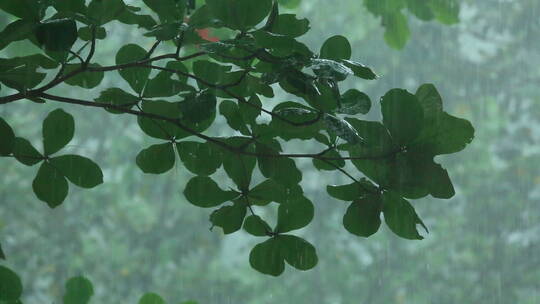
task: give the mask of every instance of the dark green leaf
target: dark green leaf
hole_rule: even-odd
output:
[[[32,166],[42,161],[44,158],[31,144],[28,140],[16,136],[14,143],[13,150],[13,154],[16,159],[23,164],[28,166]]]
[[[57,109],[49,113],[49,114],[43,122],[42,134],[43,138],[44,153],[48,156],[57,152],[68,144],[73,137],[74,133],[75,125],[73,117],[68,113],[61,109]]]
[[[247,205],[243,201],[242,199],[237,199],[232,206],[224,206],[214,211],[210,216],[210,221],[212,222],[213,226],[217,226],[223,229],[224,234],[230,234],[235,232],[239,230],[242,226],[247,209]]]
[[[0,246],[0,260],[5,260],[6,258],[5,254],[2,248],[1,243]]]
[[[23,288],[21,280],[15,272],[6,267],[0,265],[0,301],[13,302],[19,299],[22,293]]]
[[[154,293],[145,293],[140,299],[138,303],[139,304],[165,304],[166,302],[158,295]]]
[[[309,21],[306,19],[297,19],[295,14],[279,14],[275,19],[270,31],[277,34],[290,36],[291,37],[298,37],[304,35],[310,28]]]
[[[66,284],[66,291],[63,298],[63,304],[85,304],[89,303],[90,299],[94,293],[92,283],[87,279],[83,277],[75,277],[68,280]]]
[[[393,143],[389,133],[385,126],[379,122],[359,120],[354,118],[346,118],[345,120],[351,124],[363,140],[364,144],[354,146],[354,150],[356,157],[365,156],[369,156],[371,157],[388,155],[397,150],[397,146]]]
[[[142,67],[131,67],[118,70],[120,75],[126,80],[134,91],[138,93],[141,93],[148,79],[151,69]],[[127,44],[122,47],[118,52],[116,56],[116,64],[124,64],[136,62],[144,59],[146,55],[146,51],[141,47],[135,44]]]
[[[236,103],[230,100],[226,100],[221,102],[219,106],[220,112],[226,119],[229,126],[235,130],[240,131],[244,135],[249,135],[250,132],[246,125],[239,107]]]
[[[223,166],[227,174],[241,190],[247,190],[249,187],[256,162],[256,158],[252,156],[244,155],[226,150],[223,150]],[[246,144],[246,142],[251,140],[248,138],[234,137],[226,140],[227,144],[238,148]],[[248,145],[243,151],[254,153],[255,152],[252,145]]]
[[[144,36],[149,37],[154,37],[157,39],[155,40],[165,41],[170,40],[175,38],[179,35],[182,30],[181,23],[177,22],[173,22],[175,23],[170,23],[157,25],[154,27],[148,32],[144,34]]]
[[[169,97],[177,94],[184,91],[193,91],[194,88],[186,84],[186,77],[182,75],[178,74],[174,74],[168,71],[161,71],[153,78],[149,80],[144,90],[143,96],[147,98],[164,97]],[[180,62],[168,62],[166,66],[167,68],[181,71],[184,73],[188,72],[186,67]],[[178,80],[173,77],[177,75]]]
[[[281,203],[278,209],[278,219],[275,231],[279,233],[285,233],[293,230],[300,229],[304,227],[310,223],[313,218],[314,214],[314,209],[313,205],[310,200],[304,197],[287,201]]]
[[[276,181],[272,179],[268,179],[259,184],[250,190],[248,195],[251,200],[251,203],[257,205],[266,205],[271,202],[276,202],[280,203],[297,198],[301,196],[303,192],[299,185],[295,185],[291,187],[286,187]]]
[[[172,143],[165,143],[153,145],[143,150],[138,154],[136,158],[136,162],[138,166],[144,173],[155,174],[160,174],[164,173],[168,171],[174,166],[175,160],[175,155]]]
[[[355,182],[350,184],[338,186],[327,185],[327,190],[328,194],[333,197],[340,200],[349,201],[357,200],[363,197],[367,194],[366,186],[357,182]]]
[[[121,16],[127,11],[126,6],[122,0],[92,0],[88,6],[87,15],[92,21],[92,23],[99,26],[107,23],[113,20],[117,19]]]
[[[239,193],[235,191],[223,191],[211,178],[207,177],[198,176],[192,178],[187,184],[184,191],[184,195],[190,203],[203,208],[215,207],[227,201],[233,200],[234,198],[238,197]]]
[[[188,134],[183,130],[173,123],[156,119],[143,117],[138,116],[138,121],[140,128],[148,135],[152,137],[166,140],[170,140],[174,138],[179,139],[187,136]],[[142,102],[142,108],[143,112],[149,113],[166,117],[172,119],[179,119],[181,116],[179,105],[179,103],[174,103],[161,100],[146,100]]]
[[[260,0],[256,1],[250,0],[207,0],[206,3],[210,11],[214,17],[222,21],[224,25],[232,29],[239,30],[243,30],[251,28],[261,22],[270,13],[272,6],[272,0]]]
[[[50,163],[60,172],[67,177],[69,181],[78,186],[84,188],[92,188],[102,183],[103,183],[103,175],[99,166],[88,158],[77,155],[63,155],[50,159]]]
[[[320,53],[320,58],[326,59],[337,60],[345,59],[346,60],[350,59],[352,53],[351,46],[349,42],[345,37],[338,35],[329,38],[324,42],[321,48]]]
[[[381,109],[383,117],[383,123],[388,129],[394,141],[401,145],[406,145],[412,142],[420,133],[423,127],[424,115],[423,109],[416,97],[405,90],[399,89],[392,89],[381,98]]]
[[[104,72],[100,71],[92,71],[90,72],[83,72],[76,75],[67,79],[66,79],[65,83],[72,86],[77,86],[88,89],[94,88],[98,86],[102,81],[104,77]],[[64,71],[65,75],[66,75],[80,68],[80,64],[67,64]],[[91,68],[97,68],[102,67],[98,64],[89,64],[88,66]]]
[[[39,2],[35,0],[2,0],[0,3],[0,9],[10,14],[20,18],[35,21],[39,21],[41,18],[44,12],[41,10],[42,8]]]
[[[351,115],[362,114],[367,114],[371,108],[371,102],[370,98],[366,94],[355,89],[351,89],[342,94],[340,99],[341,107],[337,111],[338,113],[343,114]]]
[[[183,102],[179,103],[180,110],[182,114],[184,119],[191,121],[193,123],[199,123],[210,119],[215,116],[216,112],[216,107],[217,101],[216,97],[208,91],[202,91],[204,92],[195,95],[191,95],[187,97]]]
[[[413,208],[408,201],[402,198],[397,194],[393,192],[385,192],[382,197],[384,218],[387,225],[395,234],[403,238],[410,239],[415,239],[419,240],[424,238],[417,232],[416,225],[418,224],[422,225],[427,230]]]
[[[262,219],[258,216],[256,215],[252,215],[250,216],[249,216],[245,219],[243,227],[245,231],[252,235],[257,236],[267,236],[272,230],[268,224]]]
[[[0,140],[0,155],[4,156],[12,153],[15,143],[15,135],[12,129],[8,123],[2,118],[0,116],[0,138],[2,138],[2,140]]]
[[[75,21],[71,19],[55,19],[43,22],[38,25],[35,32],[37,40],[45,49],[52,51],[68,51],[75,42],[78,36],[77,27]]]
[[[208,143],[203,143],[183,141],[176,144],[179,156],[186,168],[194,174],[206,176],[213,174],[222,164],[221,155],[220,151],[212,144]]]
[[[382,208],[380,195],[369,194],[361,198],[355,200],[348,208],[343,218],[343,224],[347,231],[355,235],[363,237],[368,237],[377,232],[381,224],[380,214]]]
[[[47,162],[43,162],[40,167],[36,176],[32,184],[33,191],[39,199],[47,203],[50,208],[54,208],[62,204],[68,193],[68,182],[62,173],[53,165]]]
[[[165,23],[182,22],[184,18],[184,14],[186,7],[186,1],[170,0],[143,0],[144,3],[155,12],[156,12],[160,19],[161,23]]]
[[[96,102],[110,104],[116,106],[120,106],[126,109],[126,110],[131,109],[134,105],[138,103],[139,99],[138,97],[128,93],[118,88],[108,88],[100,93],[99,97],[95,99]],[[110,108],[106,108],[107,111],[114,114],[119,114],[123,113],[122,111]]]
[[[263,242],[258,244],[252,249],[250,253],[249,260],[251,267],[260,272],[264,274],[275,276],[279,276],[284,270],[285,265],[284,261],[283,252],[282,254],[283,249],[278,238],[271,238]]]
[[[331,150],[327,152],[326,152],[322,155],[321,156],[328,158],[335,158],[330,160],[314,158],[313,161],[314,166],[319,170],[323,170],[330,171],[336,170],[337,168],[341,168],[345,166],[345,161],[340,159],[337,159],[343,157],[335,150]]]
[[[282,247],[282,251],[283,257],[288,264],[295,268],[299,270],[307,270],[311,269],[317,265],[318,259],[315,247],[311,244],[303,239],[295,236],[289,235],[282,235],[277,237]]]
[[[277,156],[279,149],[272,149],[268,146],[258,143],[256,146],[256,151],[258,155],[267,155],[265,156],[258,157],[258,165],[261,172],[265,177],[275,180],[276,182],[285,186],[290,186],[298,184],[302,179],[302,172],[296,168],[296,164],[293,159],[281,157]]]

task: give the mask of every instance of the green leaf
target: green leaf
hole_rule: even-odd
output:
[[[378,76],[368,67],[360,63],[354,61],[348,60],[341,60],[342,63],[353,71],[353,74],[357,77],[368,80],[372,80],[377,78]]]
[[[13,150],[13,154],[16,159],[23,164],[28,166],[32,166],[40,162],[44,159],[44,156],[35,149],[28,140],[16,136],[14,143]]]
[[[207,0],[206,4],[214,17],[222,21],[224,25],[232,29],[239,30],[246,30],[260,23],[270,13],[272,6],[272,0],[260,0],[256,1],[250,0]]]
[[[380,214],[382,207],[380,195],[369,194],[361,198],[355,200],[348,208],[343,218],[343,224],[346,230],[355,235],[363,237],[368,237],[377,232],[381,224]]]
[[[187,184],[184,191],[184,194],[187,200],[194,205],[205,208],[215,207],[223,203],[235,199],[240,194],[235,191],[224,191],[209,177],[198,176],[192,178]]]
[[[2,118],[0,116],[0,138],[3,138],[0,142],[0,155],[4,156],[12,153],[15,143],[15,135],[12,129],[8,123]]]
[[[138,121],[140,128],[148,135],[152,137],[166,140],[170,140],[174,138],[179,139],[187,136],[188,134],[183,130],[173,123],[156,119],[138,116]],[[173,119],[179,119],[181,115],[179,104],[162,100],[144,100],[141,107],[143,112],[162,116]]]
[[[261,113],[262,104],[261,101],[257,95],[253,95],[248,101],[247,99],[247,103],[241,102],[238,104],[240,113],[242,115],[243,121],[249,124],[256,124],[256,119]],[[247,104],[249,103],[250,105]]]
[[[41,9],[39,2],[34,0],[2,0],[0,3],[0,9],[10,14],[20,18],[35,21],[39,21],[44,13]]]
[[[75,21],[71,19],[54,19],[48,21],[42,22],[37,26],[35,34],[37,40],[41,46],[50,51],[68,51],[75,42],[78,36],[77,27]]]
[[[343,160],[337,159],[343,157],[335,150],[331,150],[326,152],[322,155],[321,156],[329,158],[336,158],[336,159],[326,160],[315,158],[314,157],[312,161],[314,165],[318,170],[322,170],[331,171],[338,169],[336,168],[341,168],[345,166],[345,161]]]
[[[226,100],[221,102],[219,106],[220,114],[225,117],[229,126],[233,129],[239,131],[244,135],[249,135],[250,132],[246,125],[239,107],[236,103],[230,100]]]
[[[43,122],[43,127],[42,129],[44,152],[47,156],[55,153],[66,146],[72,139],[74,135],[75,123],[73,117],[68,113],[61,109],[57,109],[51,112],[50,112]]]
[[[50,163],[64,175],[66,176],[69,181],[78,186],[84,188],[92,188],[102,183],[103,183],[103,175],[99,166],[88,158],[77,155],[63,155],[50,159]]]
[[[258,244],[252,249],[250,253],[249,260],[251,267],[260,272],[264,274],[275,276],[279,276],[284,271],[285,265],[283,256],[282,251],[282,246],[277,238],[271,238],[263,242]]]
[[[257,236],[267,236],[272,230],[268,224],[262,219],[259,216],[255,215],[250,215],[245,219],[243,227],[245,231],[252,235]]]
[[[0,265],[0,301],[13,302],[17,300],[21,297],[23,288],[22,283],[20,279],[17,274],[8,268]]]
[[[168,71],[161,71],[153,78],[149,80],[144,90],[143,96],[147,98],[164,97],[169,97],[177,94],[181,92],[189,91],[193,91],[194,88],[186,84],[186,77],[182,75],[178,74],[174,74]],[[167,63],[166,67],[170,69],[178,70],[187,73],[187,68],[180,62],[174,62],[172,61]],[[172,78],[177,75],[178,80]]]
[[[154,37],[158,40],[163,41],[171,40],[177,37],[182,31],[182,27],[180,22],[176,22],[172,23],[160,24],[154,27],[148,32],[143,35],[149,37]]]
[[[251,200],[251,203],[257,205],[266,205],[271,202],[277,202],[279,203],[294,199],[301,196],[303,192],[299,185],[295,185],[291,187],[286,187],[271,178],[262,182],[250,190],[248,195]]]
[[[424,238],[417,232],[416,225],[418,224],[422,225],[427,232],[427,229],[416,213],[414,209],[407,200],[403,199],[397,194],[393,192],[386,192],[382,195],[384,219],[389,228],[397,235],[405,239],[420,240]]]
[[[256,162],[256,158],[253,156],[243,155],[239,153],[223,150],[223,166],[227,174],[239,188],[247,190],[249,187]],[[238,148],[246,144],[246,142],[251,140],[249,138],[233,137],[226,140],[227,144]],[[243,149],[244,151],[254,153],[253,145],[249,145]]]
[[[100,71],[93,71],[89,72],[83,72],[76,75],[65,80],[65,83],[72,86],[80,86],[78,87],[89,89],[97,87],[102,81],[104,78],[104,72]],[[65,75],[66,75],[80,68],[82,66],[79,64],[67,64],[65,68]],[[89,64],[88,66],[91,68],[97,68],[102,67],[98,64]]]
[[[295,236],[289,235],[282,235],[277,237],[277,238],[282,245],[282,251],[283,257],[288,264],[295,268],[299,270],[307,270],[311,269],[317,265],[318,261],[315,247],[311,244],[303,239]]]
[[[138,303],[139,304],[165,304],[166,302],[158,295],[154,293],[145,293],[140,299]]]
[[[275,231],[279,233],[285,233],[294,230],[300,229],[304,227],[310,223],[313,218],[314,214],[314,209],[313,205],[310,200],[304,197],[287,201],[281,203],[278,209],[278,219]]]
[[[36,176],[32,184],[33,191],[39,199],[47,203],[50,208],[54,208],[62,204],[68,193],[68,182],[62,173],[53,165],[48,162],[43,162],[40,167]]]
[[[5,260],[6,258],[5,254],[2,248],[1,243],[0,246],[0,260]]]
[[[398,11],[391,14],[385,15],[383,17],[383,24],[385,28],[385,32],[384,36],[385,40],[389,46],[395,49],[403,49],[410,37],[410,32],[406,17],[400,12]]]
[[[399,89],[392,89],[383,96],[381,100],[381,109],[383,117],[383,123],[388,129],[393,139],[400,145],[406,145],[412,142],[420,133],[423,127],[424,115],[423,109],[416,97],[405,90]]]
[[[143,2],[159,16],[161,23],[165,23],[182,22],[184,18],[184,14],[186,7],[186,1],[170,0],[143,0]]]
[[[213,174],[222,164],[221,154],[219,150],[210,143],[203,143],[184,141],[176,144],[179,156],[187,169],[191,172],[197,175],[207,176]]]
[[[87,41],[91,41],[92,39],[92,29],[90,26],[86,26],[78,29],[78,37],[82,40]],[[99,40],[105,39],[107,35],[106,31],[104,27],[97,27],[96,30],[95,34],[95,38]]]
[[[371,108],[371,99],[366,94],[355,89],[350,89],[341,95],[340,101],[341,105],[337,111],[337,113],[350,115],[363,114],[367,114]]]
[[[293,159],[277,156],[279,149],[273,149],[257,142],[256,149],[257,154],[267,155],[258,157],[258,165],[261,172],[265,177],[275,180],[276,182],[285,186],[290,186],[298,184],[302,179],[302,172],[296,167],[296,163]],[[271,155],[277,155],[274,157]]]
[[[144,173],[153,174],[160,174],[164,173],[168,171],[174,166],[175,160],[175,154],[172,143],[165,143],[153,145],[143,150],[138,154],[136,158],[136,162],[138,166]]]
[[[66,291],[64,295],[63,300],[64,304],[88,304],[91,298],[94,293],[92,283],[87,279],[83,277],[75,277],[68,280],[66,284]]]
[[[130,109],[140,101],[138,97],[128,93],[119,88],[108,88],[100,93],[99,97],[95,99],[96,102],[110,104],[116,106],[120,106],[126,109],[126,110]],[[107,111],[114,114],[119,114],[123,113],[122,111],[110,108],[106,108]]]
[[[429,21],[433,19],[434,18],[434,14],[431,8],[430,7],[430,1],[420,0],[407,0],[407,7],[409,11],[413,14],[419,19],[425,21]]]
[[[123,79],[124,78],[135,92],[141,93],[148,80],[150,73],[151,69],[142,67],[131,67],[118,70]],[[118,52],[116,56],[116,64],[118,65],[136,62],[141,60],[145,58],[147,53],[143,48],[135,44],[127,44],[122,47]]]
[[[114,20],[119,19],[122,15],[123,17],[126,11],[127,11],[126,6],[122,0],[105,0],[107,1],[99,0],[93,0],[88,4],[87,17],[91,20],[94,25],[102,25]]]
[[[459,22],[459,13],[460,9],[459,2],[455,0],[433,0],[429,2],[429,6],[432,10],[434,14],[436,19],[442,23],[448,25],[455,24]]]
[[[183,118],[194,123],[199,123],[211,119],[215,116],[216,112],[216,107],[217,101],[216,96],[208,91],[204,91],[198,94],[188,96],[183,102],[179,103],[180,110],[183,116]]]
[[[86,0],[72,0],[68,1],[60,0],[53,0],[52,3],[53,6],[58,12],[63,13],[80,13],[84,14],[86,10],[85,1]]]
[[[339,60],[343,59],[347,60],[351,58],[352,51],[351,46],[349,42],[345,37],[340,35],[336,35],[329,38],[324,42],[321,48],[320,53],[320,58],[327,59],[335,60]]]
[[[210,216],[210,221],[212,222],[213,226],[217,226],[223,229],[224,234],[230,234],[235,232],[241,229],[246,213],[247,209],[247,205],[241,200],[243,199],[239,199],[234,202],[232,206],[224,206],[212,212]]]
[[[350,184],[337,186],[331,185],[327,185],[327,191],[329,195],[337,199],[345,201],[352,201],[360,199],[368,194],[366,188],[367,186],[357,182],[355,182]]]
[[[351,124],[365,144],[361,145],[357,145],[353,147],[354,153],[356,157],[363,156],[371,156],[371,157],[388,155],[397,149],[396,145],[393,141],[386,127],[379,122],[371,121],[366,121],[353,118],[345,118],[345,120]]]
[[[354,145],[362,142],[362,138],[358,134],[357,132],[347,121],[331,115],[329,114],[324,114],[323,118],[323,122],[327,131],[331,134],[333,134],[345,140],[349,143]]]
[[[305,19],[297,19],[295,14],[280,14],[275,18],[270,31],[277,34],[290,36],[291,37],[298,37],[303,35],[310,30],[309,20]]]
[[[307,57],[311,57],[312,53],[309,49],[305,44],[299,42],[290,36],[277,34],[268,32],[266,31],[260,30],[253,33],[257,46],[265,48],[271,49],[271,54],[281,57],[289,56],[295,53],[303,55]]]
[[[22,40],[27,39],[33,36],[34,30],[36,26],[36,23],[28,20],[24,20],[18,19],[11,23],[6,26],[0,33],[0,50],[1,50],[13,42]]]

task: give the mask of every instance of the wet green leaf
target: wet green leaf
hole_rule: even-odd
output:
[[[78,36],[77,27],[75,21],[71,19],[54,19],[40,23],[35,30],[36,38],[40,45],[46,49],[52,51],[68,51],[75,42]]]
[[[0,301],[13,302],[19,299],[22,293],[23,288],[21,280],[15,272],[8,268],[0,265]]]
[[[176,144],[179,156],[186,168],[194,174],[206,176],[213,174],[222,164],[222,157],[220,151],[210,143],[204,143],[184,141]]]
[[[139,168],[145,173],[154,174],[160,174],[164,173],[168,171],[174,166],[175,160],[175,154],[172,143],[165,143],[153,145],[143,150],[137,155],[136,159],[136,163]]]
[[[68,113],[61,109],[57,109],[49,113],[43,122],[43,127],[42,131],[44,151],[45,155],[50,155],[55,153],[66,146],[72,139],[74,135],[75,123],[73,117]]]
[[[54,208],[62,204],[68,193],[68,183],[64,175],[53,165],[48,162],[43,162],[40,167],[36,176],[32,184],[33,191],[39,199],[47,203],[50,208]]]
[[[0,117],[0,138],[3,138],[0,142],[0,155],[4,156],[12,153],[15,143],[15,135],[11,127],[4,119]]]
[[[63,300],[64,304],[88,304],[94,292],[92,283],[87,279],[83,277],[75,277],[70,279],[66,283],[66,288],[65,286],[66,291],[64,295]]]
[[[200,207],[205,208],[215,207],[223,203],[235,199],[240,194],[235,191],[225,191],[220,188],[215,181],[208,177],[198,176],[192,178],[187,184],[184,191],[184,194],[188,201],[193,204]]]
[[[363,237],[368,237],[377,232],[381,224],[380,216],[382,207],[380,194],[369,194],[359,199],[355,199],[348,208],[343,218],[343,224],[346,230],[355,235]]]
[[[242,199],[238,199],[230,206],[224,206],[214,211],[210,216],[210,220],[213,226],[217,226],[223,229],[224,234],[230,234],[235,232],[241,229],[247,210],[247,206]]]
[[[340,60],[342,59],[347,60],[351,58],[352,51],[351,46],[348,40],[343,36],[337,35],[329,38],[324,42],[321,48],[320,53],[320,58],[327,59],[336,60]]]
[[[272,5],[272,0],[260,0],[256,1],[248,0],[207,0],[206,4],[214,17],[222,21],[224,25],[232,29],[239,30],[243,30],[248,29],[256,25],[269,15]]]
[[[154,293],[145,293],[140,299],[138,303],[139,304],[165,304],[166,302],[158,295]]]
[[[124,78],[135,92],[141,93],[147,81],[150,74],[151,69],[143,67],[127,67],[129,68],[120,69],[119,72],[123,79]],[[131,63],[139,61],[145,58],[147,53],[143,48],[135,44],[126,44],[120,49],[116,55],[116,63],[118,65]]]
[[[44,156],[35,149],[29,141],[23,138],[16,137],[14,143],[13,150],[13,154],[16,159],[23,164],[28,166],[32,166],[40,162],[44,159]]]
[[[245,219],[243,227],[245,231],[252,235],[257,236],[267,236],[272,230],[268,224],[262,219],[259,216],[255,215],[250,215]]]
[[[304,197],[287,201],[281,203],[278,209],[278,219],[275,231],[279,233],[285,233],[294,230],[300,229],[304,227],[310,223],[313,218],[314,214],[314,207],[310,200]]]
[[[92,188],[102,183],[103,183],[103,174],[99,166],[94,162],[88,158],[77,155],[64,155],[56,157],[50,159],[50,163],[60,172],[67,177],[69,181],[78,186],[84,188]]]
[[[381,109],[383,117],[383,123],[389,131],[394,141],[401,145],[406,145],[412,142],[420,133],[424,124],[424,110],[416,97],[405,90],[399,89],[392,89],[383,96],[381,100]]]
[[[402,198],[397,194],[393,192],[385,192],[382,196],[384,219],[389,228],[397,235],[403,238],[417,240],[424,239],[418,232],[416,226],[419,224],[427,230],[427,229],[416,213],[412,205],[406,200]]]

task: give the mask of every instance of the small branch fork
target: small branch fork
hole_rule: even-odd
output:
[[[318,113],[317,117],[309,121],[299,123],[291,121],[285,118],[248,101],[243,97],[233,93],[228,89],[241,83],[248,75],[251,70],[244,70],[239,79],[229,84],[217,84],[211,83],[195,75],[180,70],[157,66],[151,63],[167,59],[173,59],[180,62],[210,54],[203,51],[180,57],[181,40],[176,51],[172,53],[151,57],[159,43],[154,44],[145,57],[138,61],[122,64],[101,67],[90,65],[96,49],[96,32],[95,27],[92,31],[89,54],[84,58],[78,54],[89,44],[84,45],[78,52],[70,52],[72,56],[80,61],[80,67],[64,75],[65,63],[62,64],[56,76],[48,83],[38,88],[6,96],[0,98],[0,105],[9,103],[28,98],[40,98],[63,103],[117,110],[131,115],[169,122],[183,130],[197,137],[231,152],[241,155],[245,155],[257,157],[280,158],[305,158],[318,159],[332,165],[331,160],[372,160],[390,157],[400,151],[393,151],[384,155],[368,155],[356,157],[327,157],[323,155],[329,150],[327,149],[318,153],[279,153],[265,154],[250,152],[241,147],[234,147],[218,139],[203,134],[183,124],[181,120],[136,110],[122,106],[53,95],[46,92],[69,79],[85,72],[105,72],[138,67],[143,67],[175,73],[194,80],[208,87],[219,90],[240,102],[257,109],[295,127],[306,126],[317,123],[322,118],[322,113]],[[257,49],[247,56],[239,58],[226,57],[230,59],[247,60],[254,58],[266,60],[259,55],[266,53],[264,49]],[[358,181],[343,169],[336,166],[337,169],[353,180]]]

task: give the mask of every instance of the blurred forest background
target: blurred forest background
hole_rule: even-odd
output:
[[[144,175],[136,166],[134,160],[141,147],[149,144],[151,140],[143,137],[133,118],[111,115],[98,109],[63,107],[77,118],[75,141],[68,148],[96,161],[104,169],[105,183],[93,190],[81,192],[73,186],[65,203],[53,211],[37,199],[30,189],[34,171],[7,158],[0,161],[0,238],[8,257],[7,266],[19,273],[25,285],[25,303],[59,303],[66,279],[82,274],[94,282],[96,294],[92,303],[134,303],[146,291],[156,292],[172,303],[191,298],[202,304],[227,303],[263,304],[268,303],[381,303],[438,303],[540,304],[540,41],[540,2],[536,0],[461,0],[460,23],[450,26],[421,21],[408,15],[411,38],[402,51],[392,50],[384,41],[381,21],[367,12],[361,0],[308,0],[294,11],[311,21],[312,30],[302,39],[316,51],[325,39],[337,33],[346,36],[353,45],[353,59],[372,67],[381,77],[375,81],[351,81],[349,85],[364,91],[376,101],[389,88],[400,87],[413,92],[424,82],[434,83],[442,94],[448,112],[471,120],[476,129],[476,138],[464,152],[438,159],[448,169],[456,188],[457,195],[449,201],[425,199],[412,202],[430,230],[424,241],[409,241],[397,238],[385,228],[369,239],[362,239],[345,232],[340,220],[347,206],[329,197],[321,184],[345,184],[345,177],[335,173],[319,172],[308,162],[298,162],[304,173],[303,184],[316,207],[315,221],[300,234],[318,247],[319,263],[315,269],[305,272],[287,270],[281,277],[275,278],[257,273],[248,264],[249,249],[258,241],[242,231],[226,238],[219,228],[211,230],[208,218],[211,211],[191,206],[180,192],[190,176],[180,165],[168,174],[157,176]],[[42,119],[58,104],[40,106],[24,102],[1,106],[0,114],[25,137],[39,139]],[[108,26],[108,39],[100,42],[96,59],[111,64],[119,46],[133,41],[148,49],[138,30],[113,23]],[[93,99],[100,91],[61,86],[55,91],[60,95]],[[15,43],[0,52],[5,57],[34,52],[33,46],[23,43]],[[100,87],[125,86],[124,81],[115,73],[110,73]],[[11,18],[1,15],[0,27],[4,27]]]

